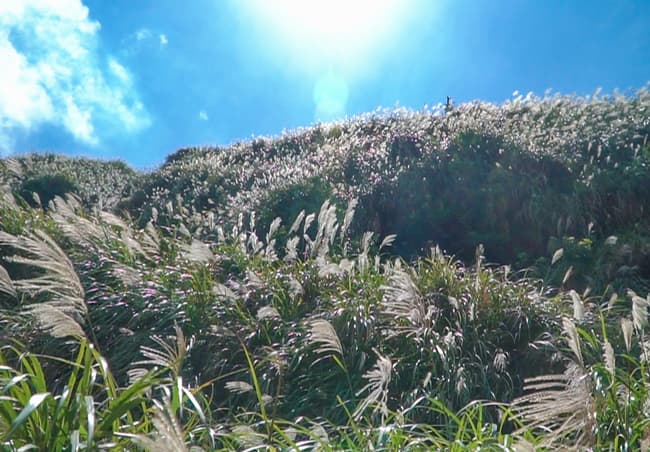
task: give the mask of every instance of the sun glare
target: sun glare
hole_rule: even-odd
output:
[[[347,62],[364,56],[384,40],[389,38],[399,20],[405,4],[409,2],[404,0],[263,0],[250,3],[259,19],[281,40],[282,46],[299,52],[302,58],[325,60],[329,63],[336,62]]]
[[[407,13],[414,11],[415,0],[247,0],[239,3],[247,14],[246,26],[258,48],[267,58],[293,74],[303,74],[305,78],[314,81],[312,97],[314,105],[314,120],[327,121],[343,118],[348,112],[348,101],[357,81],[373,71],[382,54],[399,40],[399,34],[404,32]]]

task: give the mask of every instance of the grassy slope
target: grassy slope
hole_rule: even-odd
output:
[[[221,226],[234,226],[240,214],[256,213],[257,235],[263,235],[277,215],[286,223],[280,226],[278,241],[282,242],[290,223],[302,209],[315,212],[327,198],[343,210],[351,198],[359,201],[354,229],[356,237],[369,230],[380,236],[398,234],[393,251],[410,260],[436,244],[462,260],[471,260],[477,245],[483,243],[488,260],[522,268],[536,266],[539,276],[549,276],[548,259],[559,248],[567,248],[566,266],[553,272],[549,281],[558,286],[569,266],[573,265],[573,288],[603,290],[609,283],[619,290],[629,284],[645,289],[650,279],[650,239],[649,235],[650,189],[647,176],[650,153],[647,92],[642,90],[635,97],[604,97],[587,100],[559,96],[543,99],[519,98],[499,106],[482,103],[463,104],[449,113],[400,111],[373,114],[337,124],[327,124],[291,133],[277,139],[260,139],[223,148],[188,148],[169,156],[165,165],[150,173],[137,175],[121,164],[34,156],[18,159],[21,178],[2,178],[24,195],[35,188],[28,181],[42,174],[62,173],[79,187],[74,191],[90,206],[99,204],[107,209],[127,208],[142,228],[155,212],[158,224],[173,225],[176,205],[188,210],[187,228],[201,236],[200,228],[209,212]],[[614,234],[619,240],[616,247],[604,246],[605,240]]]
[[[226,149],[187,149],[170,156],[159,170],[141,175],[119,163],[34,155],[1,161],[0,180],[6,194],[0,208],[0,252],[21,258],[4,260],[7,275],[0,274],[0,321],[8,338],[19,338],[34,350],[73,358],[75,347],[49,338],[73,335],[88,339],[108,360],[117,386],[127,386],[129,369],[156,364],[165,371],[144,385],[174,392],[169,409],[182,418],[184,441],[211,447],[241,447],[246,441],[296,445],[282,428],[302,429],[302,440],[359,448],[368,441],[395,451],[422,441],[429,447],[443,447],[456,436],[467,445],[521,442],[595,444],[624,439],[638,446],[646,429],[644,410],[621,413],[620,384],[642,404],[648,390],[644,364],[644,317],[650,274],[650,94],[643,90],[633,97],[517,99],[500,106],[481,103],[463,104],[449,112],[388,112],[310,128],[277,138],[236,144]],[[455,414],[474,399],[508,403],[522,394],[524,378],[545,373],[557,374],[543,391],[561,387],[564,397],[578,397],[586,411],[540,409],[526,397],[501,408],[485,405]],[[73,191],[81,200],[56,198],[46,210],[11,201],[10,191],[32,202],[30,191],[37,191],[42,205],[55,195]],[[131,433],[162,432],[151,420],[161,413],[139,392],[146,420]],[[200,401],[185,400],[188,413],[210,412],[210,419],[180,414],[184,392],[171,380],[179,376]],[[22,402],[0,402],[0,441]],[[106,422],[93,441],[116,440],[112,431],[125,425]],[[54,389],[66,369],[50,362],[45,370]],[[22,440],[52,447],[21,424]],[[176,349],[162,347],[163,337],[183,331]],[[484,265],[486,261],[534,269],[526,275],[506,267]],[[621,373],[601,388],[614,359]],[[551,434],[537,435],[536,422],[553,427]],[[107,407],[97,405],[99,419],[112,419]],[[504,422],[484,431],[500,410]],[[633,338],[619,326],[632,321]],[[461,261],[430,247],[437,243]],[[20,374],[21,360],[7,358]],[[332,438],[320,440],[316,425]],[[392,246],[380,240],[398,234]],[[512,436],[521,421],[530,426]],[[573,413],[582,417],[561,426]]]

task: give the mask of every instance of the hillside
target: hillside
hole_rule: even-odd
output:
[[[647,313],[650,297],[650,92],[643,88],[633,95],[520,97],[499,105],[475,102],[447,109],[385,111],[223,147],[185,148],[169,156],[160,168],[142,174],[122,163],[37,154],[0,159],[0,343],[0,409],[0,444],[15,449],[31,444],[50,451],[77,442],[116,448],[139,446],[155,450],[269,448],[412,450],[506,447],[601,447],[612,443],[634,449],[650,445]]]

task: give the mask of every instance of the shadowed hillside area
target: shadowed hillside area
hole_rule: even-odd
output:
[[[161,168],[141,173],[118,161],[103,161],[48,154],[17,155],[0,160],[0,390],[0,444],[9,451],[32,445],[42,450],[59,450],[74,443],[90,448],[169,450],[356,450],[593,449],[637,450],[650,447],[650,392],[648,314],[650,303],[650,92],[645,88],[628,95],[517,97],[502,104],[475,102],[420,111],[388,110],[222,147],[184,148],[168,156]]]

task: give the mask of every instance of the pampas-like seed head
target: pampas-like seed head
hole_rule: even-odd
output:
[[[180,375],[185,356],[186,356],[188,349],[183,332],[178,326],[175,326],[175,335],[171,344],[159,336],[153,336],[152,340],[161,348],[159,349],[145,346],[141,346],[141,354],[147,359],[134,363],[135,366],[143,365],[152,366],[157,366],[170,369],[176,376]]]
[[[189,246],[185,246],[182,255],[184,258],[190,261],[201,264],[206,264],[214,261],[215,257],[208,245],[201,241],[193,239]]]
[[[584,318],[584,303],[583,301],[576,291],[572,289],[569,293],[573,303],[573,308],[574,312],[573,316],[576,321],[582,321]]]
[[[183,431],[168,401],[163,404],[159,402],[155,401],[154,414],[152,418],[152,422],[155,430],[155,434],[149,435],[135,435],[132,440],[136,445],[146,450],[160,452],[188,452],[188,449],[183,439],[184,435]]]
[[[43,294],[47,296],[47,301],[27,305],[25,312],[34,317],[41,326],[55,336],[74,336],[81,337],[85,336],[81,327],[87,314],[87,307],[85,301],[85,291],[74,269],[73,265],[65,253],[44,231],[37,230],[30,234],[16,236],[0,231],[0,245],[13,248],[18,254],[8,258],[13,262],[29,266],[39,270],[44,274],[30,278],[14,280],[13,285],[17,293],[22,293],[33,298]]]
[[[342,241],[344,240],[350,226],[352,222],[354,216],[355,210],[358,204],[358,199],[354,198],[349,201],[349,202],[347,207],[342,226],[341,226],[339,234]]]
[[[295,219],[290,228],[288,234],[290,235],[297,232],[299,229],[302,222],[305,217],[305,210],[303,209],[298,215]]]
[[[255,317],[259,320],[276,319],[280,319],[281,317],[277,309],[271,306],[262,306],[258,311]]]
[[[310,341],[318,346],[317,350],[321,353],[335,353],[343,357],[343,348],[337,333],[336,331],[329,321],[322,319],[316,319],[310,322]]]
[[[628,294],[632,299],[632,316],[634,325],[637,330],[643,330],[648,324],[648,309],[649,301],[639,296],[632,290],[628,290]]]
[[[578,361],[581,366],[584,366],[584,362],[583,357],[581,350],[581,345],[580,338],[575,325],[571,320],[567,318],[563,318],[562,322],[564,331],[568,337],[567,342],[569,346],[578,360]]]
[[[544,431],[543,442],[538,446],[555,450],[559,450],[556,446],[561,446],[561,450],[589,450],[594,444],[593,432],[595,427],[595,402],[591,393],[591,386],[589,377],[584,372],[584,368],[572,363],[562,375],[544,375],[526,379],[524,389],[526,394],[515,399],[512,405],[515,413],[524,422],[524,426],[516,433],[516,437],[525,431],[532,431],[539,429]]]
[[[234,394],[241,394],[250,393],[254,392],[254,388],[249,382],[242,381],[236,380],[238,381],[230,381],[225,384],[225,388],[230,392]]]
[[[610,342],[604,340],[603,347],[603,358],[607,369],[610,373],[613,378],[615,371],[615,356],[613,348]]]
[[[633,327],[634,325],[632,320],[625,318],[621,318],[621,327],[626,348],[626,351],[629,353],[631,349],[633,332]]]
[[[353,414],[354,419],[359,419],[367,407],[372,404],[376,404],[374,411],[380,411],[384,417],[388,414],[388,408],[386,404],[388,397],[388,391],[390,382],[392,378],[392,363],[390,359],[382,355],[375,349],[378,359],[374,368],[364,374],[364,378],[368,379],[368,383],[362,389],[357,392],[357,396],[368,390],[368,394],[358,406]]]
[[[4,267],[0,264],[0,292],[8,295],[13,298],[17,298],[17,293],[14,285],[8,273]]]

